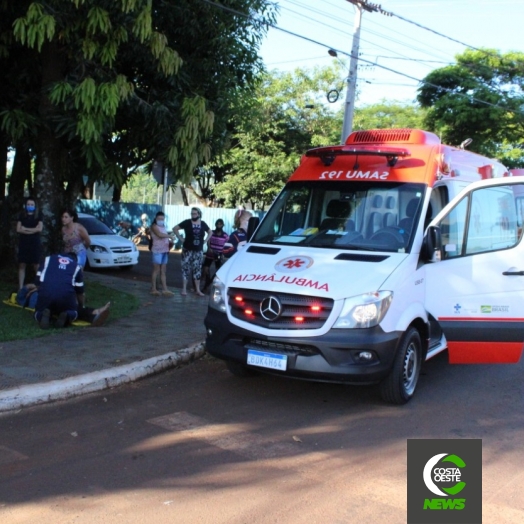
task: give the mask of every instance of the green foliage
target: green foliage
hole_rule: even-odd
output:
[[[214,114],[206,108],[206,102],[202,97],[197,96],[191,99],[185,98],[182,104],[182,125],[176,130],[174,140],[178,147],[174,147],[170,149],[168,159],[169,164],[175,167],[175,173],[178,179],[185,183],[190,182],[193,173],[199,164],[209,162],[211,150],[208,144],[202,142],[209,137],[213,127]],[[183,154],[188,151],[192,151],[191,155]]]
[[[133,33],[138,37],[140,42],[144,43],[149,36],[150,36],[152,31],[151,27],[152,23],[151,10],[151,0],[149,0],[142,10],[138,14],[135,21],[133,29]]]
[[[14,35],[21,43],[26,45],[31,48],[36,48],[40,52],[44,41],[51,41],[55,35],[56,21],[54,17],[50,14],[45,13],[44,8],[41,3],[35,2],[30,4],[25,17],[16,19],[13,24],[13,29]]]
[[[154,158],[170,167],[178,181],[189,182],[196,169],[221,152],[227,143],[229,123],[236,99],[249,89],[262,65],[256,53],[267,28],[262,18],[238,16],[205,2],[192,0],[161,2],[157,0],[21,0],[0,3],[0,73],[5,92],[0,109],[0,128],[15,149],[20,144],[37,156],[34,190],[43,206],[45,233],[56,230],[56,217],[60,207],[71,204],[83,188],[82,176],[121,188],[137,166],[151,163]],[[275,7],[269,0],[224,0],[223,5],[243,13],[264,16],[271,22]]]
[[[415,105],[383,100],[380,103],[372,104],[356,109],[355,111],[353,124],[354,130],[376,129],[399,128],[404,128],[419,129],[423,128],[426,111]]]
[[[250,203],[263,210],[273,200],[298,164],[302,155],[310,148],[339,143],[343,116],[340,108],[336,112],[326,101],[326,93],[339,83],[344,73],[337,64],[326,68],[298,69],[291,73],[267,73],[261,77],[254,96],[241,101],[237,108],[236,131],[232,137],[230,149],[220,160],[210,167],[216,174],[216,184],[213,190],[215,198],[227,206],[235,206],[241,203]],[[419,127],[425,112],[416,106],[384,101],[379,104],[371,105],[355,110],[354,127],[360,129],[398,127]]]
[[[270,72],[261,76],[254,95],[237,101],[235,124],[236,131],[231,138],[231,148],[211,167],[217,175],[217,182],[213,190],[215,197],[226,206],[235,206],[241,203],[250,203],[261,210],[269,205],[281,189],[284,183],[298,164],[302,154],[309,148],[330,143],[341,127],[341,117],[335,113],[325,100],[325,94],[342,74],[336,65],[332,67],[311,69],[298,69],[291,73]]]
[[[442,136],[443,141],[453,144],[459,144],[466,138],[474,139],[469,149],[491,156],[497,157],[511,166],[517,159],[523,143],[524,123],[524,53],[513,52],[502,54],[495,50],[468,50],[456,57],[456,64],[435,70],[424,79],[426,83],[419,89],[418,100],[422,107],[427,109],[424,125]]]
[[[123,202],[153,204],[157,203],[157,191],[158,185],[154,178],[144,169],[140,169],[130,178],[128,180],[122,189],[121,200]]]
[[[20,109],[9,110],[1,111],[0,114],[1,130],[12,137],[16,140],[20,139],[27,132],[31,132],[37,121],[34,115]]]
[[[90,8],[87,14],[87,19],[86,34],[89,36],[94,36],[98,32],[105,34],[109,33],[112,28],[111,20],[110,15],[106,10],[99,7],[95,6]]]

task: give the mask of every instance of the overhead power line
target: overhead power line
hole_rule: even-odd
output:
[[[388,15],[394,17],[416,26],[420,28],[433,33],[436,35],[444,38],[474,50],[493,56],[492,54],[487,52],[483,49],[477,48],[461,41],[448,36],[441,33],[418,23],[396,14],[388,11]]]
[[[314,39],[277,26],[266,20],[255,17],[234,9],[217,3],[211,0],[199,0],[215,7],[232,13],[236,15],[241,16],[247,19],[251,19],[266,26],[320,46],[328,50],[332,49],[338,53],[352,59],[353,54],[340,50],[329,45]],[[499,109],[507,110],[509,108],[481,100],[464,93],[456,93],[453,89],[444,87],[412,76],[380,64],[376,62],[362,58],[357,56],[356,59],[379,68],[415,81],[421,84],[427,85],[443,91],[456,94],[457,96],[466,97],[471,100],[485,105]]]

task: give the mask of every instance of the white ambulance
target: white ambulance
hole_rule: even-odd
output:
[[[218,271],[212,287],[206,322],[206,351],[225,361],[232,374],[245,375],[255,370],[301,379],[358,384],[379,384],[384,401],[402,405],[413,396],[419,377],[422,362],[447,349],[450,363],[514,363],[520,360],[524,338],[524,244],[522,240],[524,211],[524,176],[511,176],[503,165],[459,147],[443,145],[435,134],[419,130],[394,129],[353,132],[344,145],[310,149],[255,231],[249,242]]]

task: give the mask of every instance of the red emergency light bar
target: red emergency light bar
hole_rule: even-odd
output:
[[[358,146],[330,146],[311,149],[306,152],[306,157],[320,157],[324,165],[328,166],[332,164],[336,156],[347,156],[351,155],[360,156],[381,156],[386,157],[387,162],[390,167],[394,166],[397,162],[399,157],[404,157],[411,156],[410,150],[403,148],[381,147],[360,145]]]

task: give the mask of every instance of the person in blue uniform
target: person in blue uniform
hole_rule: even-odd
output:
[[[58,316],[55,327],[64,327],[78,318],[78,304],[84,304],[84,285],[82,267],[78,264],[75,252],[48,255],[38,269],[37,275],[38,297],[35,309],[35,318],[43,330],[49,327],[52,316]]]

